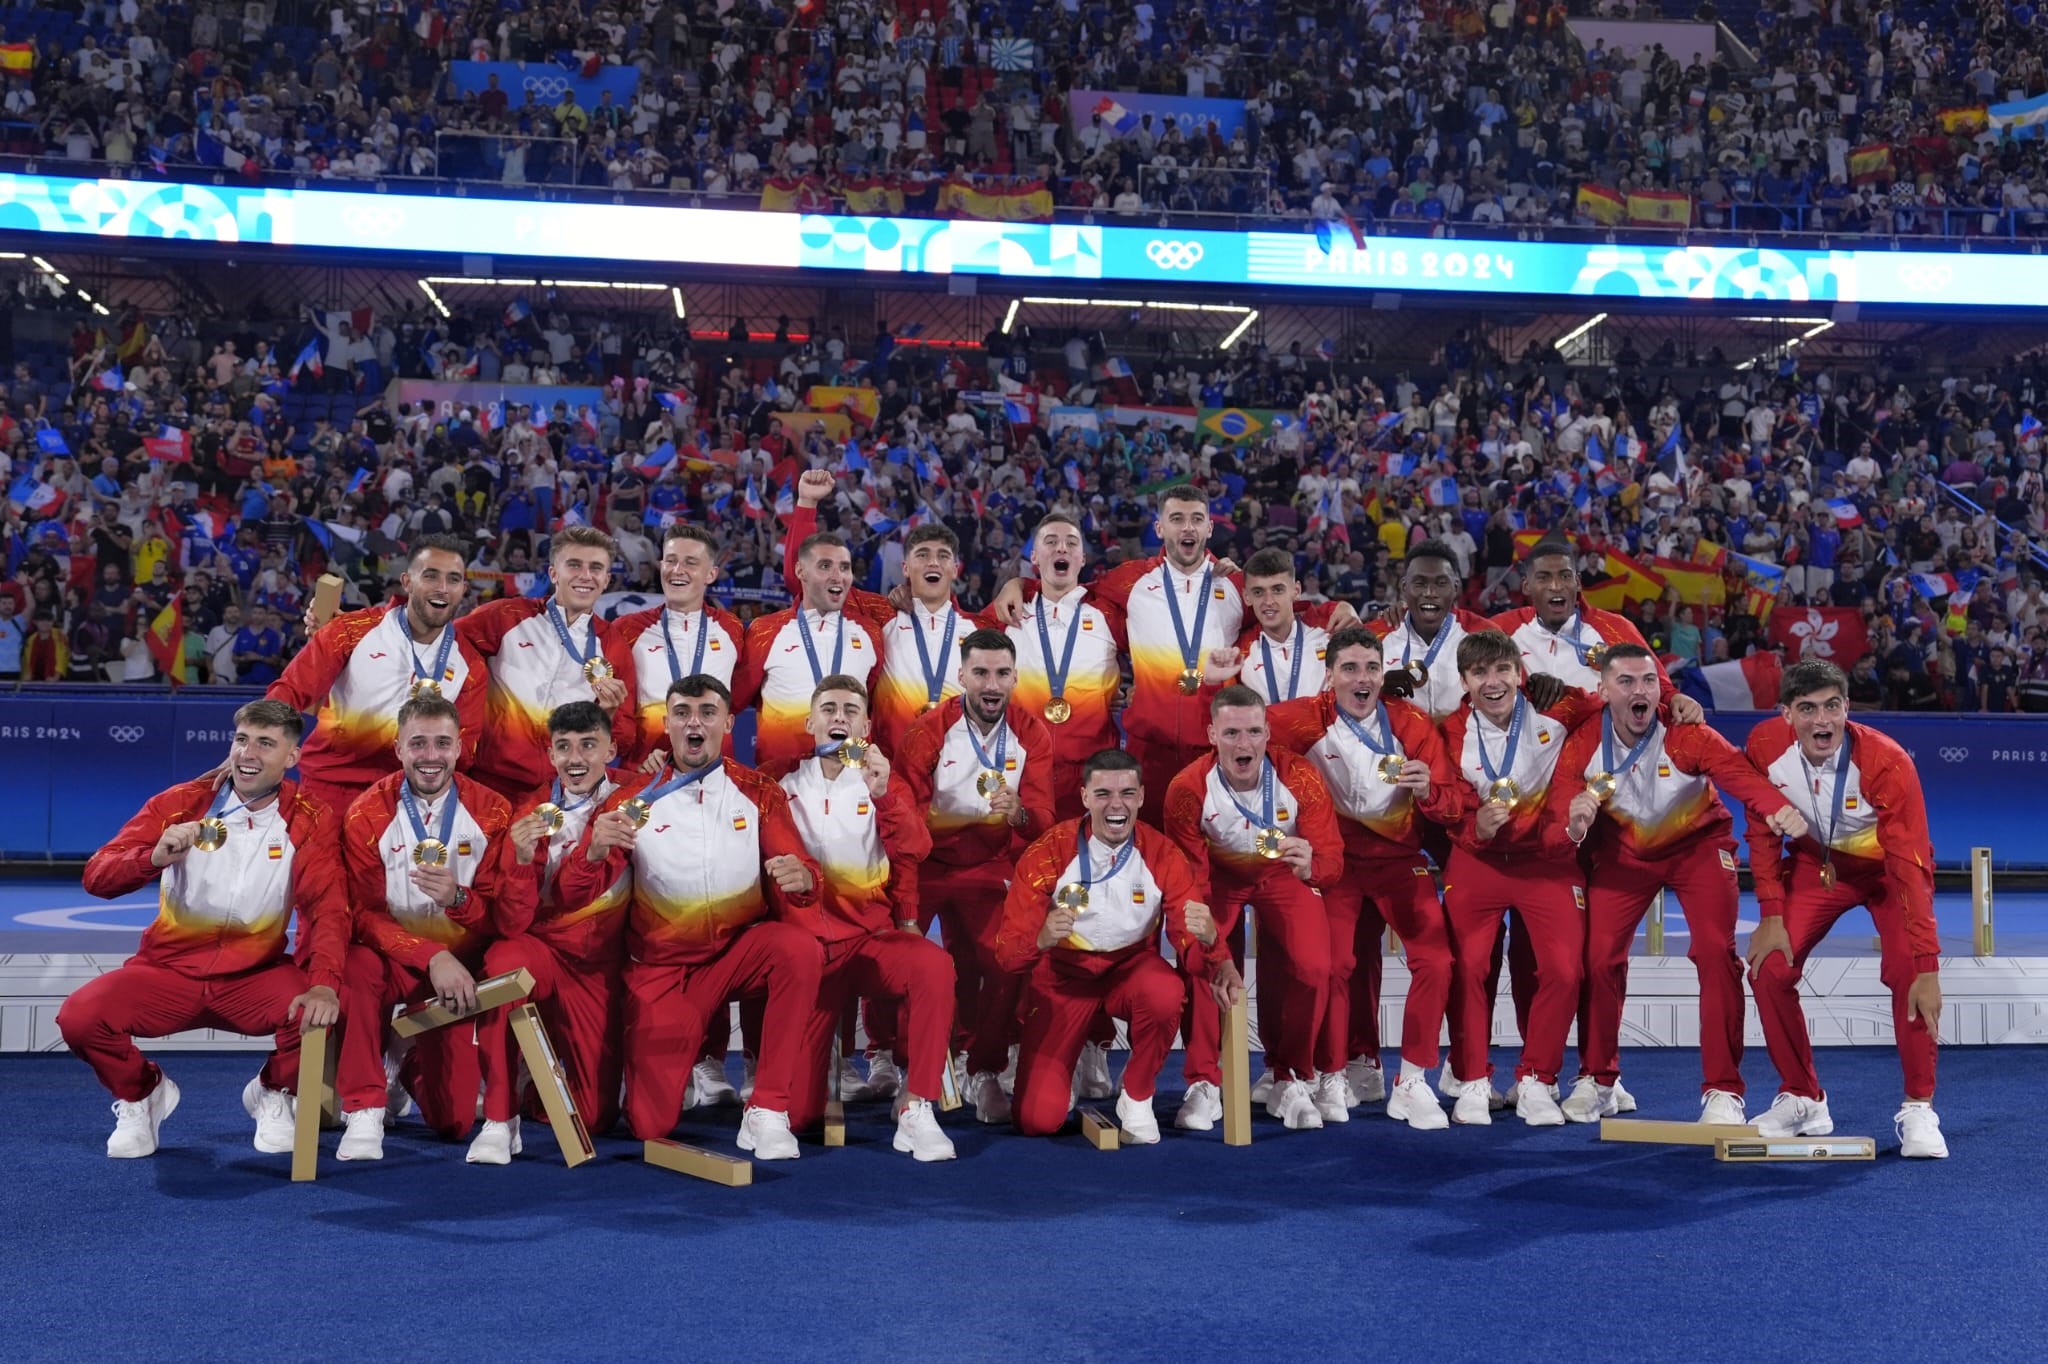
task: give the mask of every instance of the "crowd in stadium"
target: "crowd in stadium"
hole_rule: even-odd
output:
[[[336,314],[204,339],[184,317],[79,318],[66,368],[21,362],[4,388],[7,574],[0,586],[0,674],[29,681],[158,681],[177,658],[151,630],[181,603],[184,681],[266,683],[297,648],[309,585],[327,569],[351,579],[350,598],[381,599],[411,538],[447,530],[473,544],[473,599],[534,590],[550,529],[580,522],[611,528],[623,547],[613,589],[653,595],[661,526],[678,519],[716,525],[729,547],[721,588],[745,615],[783,596],[778,517],[802,468],[837,470],[840,490],[823,514],[854,540],[858,570],[878,589],[901,581],[900,527],[936,517],[956,529],[964,548],[963,601],[979,605],[1024,568],[1019,530],[1058,507],[1083,519],[1100,567],[1151,553],[1152,492],[1190,476],[1211,493],[1216,553],[1241,563],[1270,542],[1292,549],[1308,596],[1341,599],[1368,615],[1397,599],[1391,565],[1424,537],[1451,545],[1464,571],[1466,605],[1491,613],[1517,602],[1516,560],[1546,528],[1580,536],[1584,581],[1619,589],[1623,610],[1667,658],[1711,664],[1775,645],[1797,655],[1813,631],[1862,630],[1865,646],[1837,649],[1864,706],[2012,710],[2048,703],[2048,614],[2042,611],[2043,429],[2033,414],[2048,375],[2034,360],[1968,379],[1898,382],[1856,369],[1638,354],[1624,341],[1613,367],[1566,367],[1553,352],[1505,359],[1458,332],[1429,373],[1368,371],[1369,365],[1247,344],[1201,361],[1121,362],[1097,338],[990,334],[982,352],[776,327],[785,344],[696,337],[674,320],[631,329],[542,300],[529,314],[390,317]],[[539,377],[602,389],[597,403],[544,411],[482,403],[435,413],[397,401],[392,376],[520,385]],[[819,385],[839,388],[835,412],[789,417]],[[1230,440],[1202,415],[1222,411],[1250,425]]]
[[[2034,236],[2048,223],[2048,185],[2032,123],[1985,114],[2043,94],[2041,15],[2030,0],[1743,0],[1719,16],[1737,40],[1705,61],[1587,48],[1567,29],[1567,5],[1536,0],[1118,2],[816,0],[808,4],[505,6],[357,0],[252,22],[239,1],[89,0],[0,11],[0,152],[66,163],[356,180],[403,176],[753,196],[774,184],[777,206],[922,203],[947,176],[1045,182],[1047,204],[1125,214],[1198,211],[1353,222],[1370,231],[1400,224],[1591,225],[1649,203],[1652,222],[1749,231]],[[1239,128],[1135,111],[1114,92],[1243,101]],[[453,79],[451,62],[529,62],[546,93]],[[572,82],[631,68],[638,77],[581,103]],[[1635,0],[1602,0],[1580,12],[1658,17]],[[1075,90],[1113,92],[1085,110],[1069,98]],[[1680,0],[1662,14],[1692,19],[1695,6]]]

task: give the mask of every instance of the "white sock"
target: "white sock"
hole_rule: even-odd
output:
[[[1400,1078],[1401,1082],[1423,1077],[1427,1074],[1424,1068],[1404,1059],[1401,1066]]]

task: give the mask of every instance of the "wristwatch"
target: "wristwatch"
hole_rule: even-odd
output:
[[[470,889],[466,886],[458,886],[455,896],[449,907],[451,909],[461,909],[466,906],[470,898]]]

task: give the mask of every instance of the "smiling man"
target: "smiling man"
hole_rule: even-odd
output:
[[[1740,1068],[1745,1007],[1735,936],[1738,890],[1732,818],[1714,789],[1718,785],[1781,835],[1798,838],[1807,830],[1798,810],[1706,723],[1667,724],[1659,717],[1660,681],[1649,649],[1626,643],[1610,647],[1601,665],[1601,710],[1574,727],[1559,755],[1555,799],[1567,802],[1567,834],[1582,850],[1587,873],[1586,984],[1580,1019],[1580,1075],[1562,1107],[1568,1121],[1589,1122],[1616,1114],[1621,1019],[1631,943],[1653,898],[1668,887],[1685,913],[1690,957],[1698,974],[1702,1077],[1701,1122],[1738,1125],[1746,1121]]]
[[[735,616],[707,599],[709,591],[719,578],[719,548],[716,537],[703,527],[676,523],[665,532],[658,574],[665,605],[619,617],[606,631],[605,652],[615,671],[632,691],[631,723],[615,724],[614,735],[623,765],[659,764],[666,752],[666,697],[669,688],[682,677],[704,673],[731,687],[742,657],[745,628]]]
[[[1442,541],[1426,540],[1411,546],[1406,556],[1400,581],[1401,613],[1394,621],[1370,621],[1367,626],[1383,640],[1384,672],[1390,695],[1409,700],[1438,723],[1464,704],[1465,692],[1456,664],[1457,645],[1465,636],[1491,626],[1487,618],[1456,606],[1463,586],[1455,553]]]
[[[807,730],[811,696],[826,675],[849,675],[868,685],[881,665],[880,622],[848,608],[853,589],[851,552],[837,535],[817,532],[799,541],[795,571],[800,591],[797,605],[756,619],[750,626],[732,695],[738,709],[759,703],[755,764],[763,775],[778,780],[813,750]]]
[[[464,1013],[476,1008],[475,973],[481,967],[499,894],[500,868],[495,845],[509,826],[510,807],[496,792],[455,771],[461,743],[457,710],[441,697],[425,695],[407,701],[398,714],[397,752],[403,770],[372,785],[350,807],[343,831],[343,855],[356,930],[344,980],[345,1020],[338,1055],[336,1088],[346,1127],[337,1153],[342,1160],[381,1159],[387,1114],[386,1035],[393,1005],[434,1000]],[[473,1124],[481,1075],[477,1054],[465,1029],[443,1028],[422,1036],[402,1059],[398,1077],[431,1130],[449,1141],[466,1135]]]
[[[113,1096],[116,1125],[106,1152],[116,1159],[147,1157],[157,1150],[160,1126],[181,1100],[178,1086],[139,1053],[132,1040],[205,1027],[262,1035],[294,1023],[300,1028],[328,1026],[337,1021],[351,915],[343,891],[338,814],[304,796],[285,774],[300,757],[301,715],[289,705],[266,698],[240,707],[223,779],[186,782],[152,798],[86,865],[82,883],[89,894],[112,900],[158,880],[161,909],[128,962],[75,991],[60,1008],[56,1021],[69,1049],[89,1064]],[[255,1148],[271,1154],[292,1151],[296,1048],[274,1054],[243,1100],[256,1118]],[[311,970],[302,972],[285,954],[293,915]]]
[[[548,564],[554,592],[548,599],[516,598],[490,602],[461,620],[458,627],[463,639],[488,661],[490,678],[486,724],[474,767],[475,777],[509,800],[518,800],[553,777],[547,721],[555,708],[573,701],[594,701],[612,718],[629,702],[628,689],[603,651],[607,627],[593,612],[608,584],[617,550],[611,536],[590,526],[571,526],[554,533]]]
[[[299,766],[302,793],[342,813],[366,787],[397,770],[395,758],[396,715],[403,703],[414,695],[435,694],[456,704],[465,741],[460,765],[469,767],[483,730],[488,682],[484,657],[450,625],[468,595],[466,556],[461,540],[432,534],[415,541],[399,584],[404,601],[339,615],[315,632],[265,694],[302,712],[318,711],[313,733],[302,747]]]
[[[1323,689],[1329,632],[1298,618],[1295,608],[1301,588],[1290,553],[1271,546],[1254,553],[1246,563],[1243,576],[1248,618],[1236,648],[1244,661],[1238,679],[1269,705],[1314,695]]]
[[[1903,1069],[1905,1101],[1894,1118],[1903,1156],[1945,1158],[1948,1149],[1932,1104],[1942,1000],[1938,971],[1940,950],[1933,910],[1933,857],[1922,790],[1910,756],[1888,735],[1848,719],[1847,680],[1834,664],[1806,659],[1785,669],[1778,717],[1759,724],[1746,743],[1748,757],[1805,815],[1808,831],[1786,850],[1781,832],[1752,819],[1747,834],[1762,920],[1749,942],[1751,981],[1770,1055],[1781,1076],[1781,1088],[1770,1110],[1755,1123],[1760,1134],[1772,1137],[1827,1135],[1834,1129],[1825,1091],[1820,1087],[1798,989],[1808,955],[1845,911],[1860,904],[1869,911],[1880,941],[1882,979],[1892,994],[1895,1041]]]
[[[1515,640],[1528,673],[1544,673],[1558,678],[1571,687],[1590,691],[1599,685],[1599,663],[1609,645],[1627,643],[1642,646],[1646,643],[1626,617],[1584,603],[1573,547],[1561,538],[1539,540],[1522,562],[1525,607],[1495,615],[1491,624]],[[1658,662],[1659,685],[1667,698],[1676,692]]]

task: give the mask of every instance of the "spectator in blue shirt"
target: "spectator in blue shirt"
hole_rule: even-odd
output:
[[[278,677],[282,669],[285,643],[283,633],[277,628],[278,618],[276,611],[260,606],[252,610],[250,624],[244,626],[235,636],[234,651],[238,682],[266,686]]]

